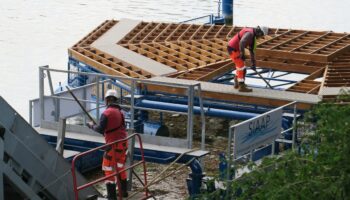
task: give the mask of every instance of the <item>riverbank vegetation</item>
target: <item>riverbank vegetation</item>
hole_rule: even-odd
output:
[[[247,173],[232,182],[230,186],[230,195],[225,197],[224,192],[218,190],[201,196],[200,199],[274,199],[281,199],[285,200],[292,199],[350,199],[350,103],[349,105],[350,96],[348,92],[343,92],[335,102],[324,102],[319,104],[312,110],[306,114],[303,120],[303,124],[309,124],[312,128],[308,130],[300,141],[299,146],[294,150],[289,150],[280,155],[263,159],[263,162],[258,166],[251,164],[251,173]]]

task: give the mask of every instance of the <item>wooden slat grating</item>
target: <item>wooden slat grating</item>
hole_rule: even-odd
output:
[[[75,51],[92,59],[98,62],[126,75],[131,77],[138,78],[151,78],[152,76],[151,74],[145,71],[140,69],[137,67],[124,62],[117,58],[111,56],[98,50],[91,47],[86,48],[80,47],[73,47],[70,51]]]
[[[325,77],[325,81],[324,86],[327,87],[349,87],[350,85],[350,52],[348,52],[340,56],[329,65],[326,76]]]
[[[96,28],[86,36],[74,45],[73,47],[82,46],[88,46],[91,44],[102,35],[117,23],[119,22],[115,20],[107,20],[104,22]]]

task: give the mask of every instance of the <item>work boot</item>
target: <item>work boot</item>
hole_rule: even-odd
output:
[[[107,199],[110,200],[117,200],[116,188],[116,184],[112,183],[108,183],[106,184],[107,194]]]
[[[236,75],[234,78],[234,89],[238,89],[239,87],[239,83]]]
[[[239,84],[239,88],[238,91],[241,92],[252,92],[252,89],[248,88],[247,85],[246,86],[244,82],[240,82]]]
[[[120,184],[121,182],[121,188],[123,198],[124,197],[128,197],[127,184],[127,179],[123,179],[125,180],[121,180]]]

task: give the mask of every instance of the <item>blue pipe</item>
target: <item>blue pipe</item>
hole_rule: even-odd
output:
[[[118,80],[115,80],[115,82],[112,82],[112,84],[120,88],[121,88],[126,91],[129,92],[131,91],[131,87],[123,82]]]
[[[204,177],[203,171],[200,162],[196,159],[190,163],[190,167],[192,171],[193,172],[189,174],[190,178],[187,179],[188,190],[190,195],[192,198],[196,196],[194,195],[200,194],[200,190],[202,182],[202,178]]]
[[[228,25],[233,25],[233,0],[222,0],[222,10],[223,16],[225,20],[225,24]]]
[[[190,163],[190,167],[192,171],[192,173],[199,174],[203,174],[203,172],[200,162],[196,159],[194,160]]]
[[[221,117],[239,120],[244,120],[249,119],[255,117],[259,115],[259,113],[243,112],[230,110],[218,109],[214,108],[210,108],[205,110],[207,116]],[[155,101],[145,100],[145,99],[140,101],[137,105],[139,107],[151,108],[156,109],[166,110],[186,113],[188,109],[188,106],[179,104]],[[282,128],[287,129],[291,127],[292,119],[288,119],[285,117],[282,118]],[[198,106],[194,106],[194,114],[200,114],[200,107]]]
[[[210,108],[206,110],[205,111],[207,116],[221,117],[240,120],[244,120],[252,118],[259,115],[255,113],[243,112],[228,110],[218,109],[214,108]],[[140,107],[141,107],[157,109],[173,111],[186,113],[188,110],[188,106],[179,104],[161,102],[155,101],[146,100],[142,100],[136,105]],[[194,113],[196,114],[200,114],[200,107],[196,106],[194,106]]]
[[[272,108],[265,107],[249,104],[244,104],[233,102],[227,102],[223,101],[219,102],[213,102],[203,101],[204,107],[207,107],[211,109],[215,108],[216,109],[221,109],[226,110],[243,112],[258,113],[264,113],[272,109]],[[144,99],[147,100],[161,102],[176,104],[188,105],[187,104],[189,99],[185,98],[175,98],[163,96],[146,95],[148,96],[144,96]],[[195,100],[194,104],[197,105],[199,104],[198,98],[195,98]]]
[[[243,112],[228,110],[210,108],[206,110],[205,111],[207,116],[221,117],[226,118],[238,120],[246,120],[255,117],[259,115],[258,113]],[[188,109],[188,106],[179,104],[161,102],[155,101],[145,100],[141,100],[138,104],[137,106],[141,107],[157,109],[173,111],[186,113]],[[293,118],[283,117],[282,120],[282,127],[284,130],[289,129],[292,125]],[[196,106],[194,106],[194,114],[200,114],[200,107]],[[292,131],[289,131],[285,133],[285,139],[291,139],[291,135]]]

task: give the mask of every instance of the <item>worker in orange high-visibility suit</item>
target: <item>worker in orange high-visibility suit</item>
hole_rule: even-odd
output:
[[[231,59],[235,63],[236,69],[236,74],[234,80],[234,88],[239,90],[241,92],[252,92],[252,89],[248,88],[245,83],[246,67],[244,63],[245,59],[245,48],[249,49],[251,60],[251,65],[252,63],[251,69],[256,70],[256,63],[255,56],[256,42],[257,38],[264,36],[268,34],[268,27],[259,27],[259,26],[255,28],[244,28],[233,37],[228,43],[227,49]]]
[[[101,114],[99,125],[95,125],[91,122],[88,123],[89,128],[91,128],[96,131],[104,135],[105,141],[107,143],[111,143],[118,140],[125,139],[127,135],[125,128],[125,123],[124,116],[119,105],[117,103],[117,92],[114,90],[108,90],[105,95],[105,102],[107,106],[106,110]],[[125,165],[128,146],[127,140],[124,142],[120,142],[106,149],[103,157],[102,168],[106,176],[107,176],[115,172],[115,165],[118,171],[124,170]],[[108,200],[117,200],[116,191],[116,182],[118,179],[113,176],[106,180],[107,196]],[[127,186],[127,175],[125,171],[120,173],[119,177],[123,197],[128,197]]]

